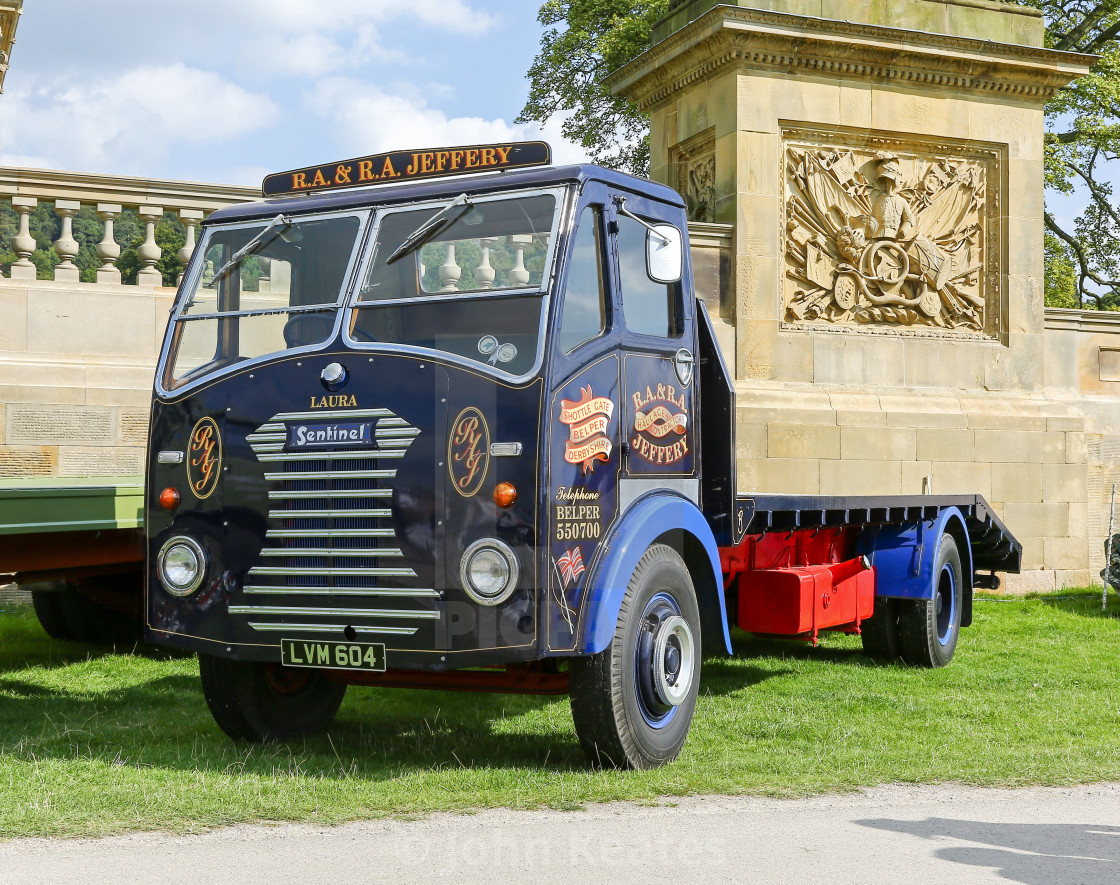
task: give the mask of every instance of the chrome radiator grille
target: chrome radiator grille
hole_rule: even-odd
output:
[[[439,598],[435,589],[415,586],[417,574],[405,564],[390,519],[396,465],[420,432],[385,408],[279,413],[246,437],[260,463],[264,464],[269,485],[269,520],[280,520],[282,528],[268,529],[258,565],[250,569],[243,591],[249,603],[229,606],[230,613],[247,616],[250,627],[260,632],[304,632],[339,633],[349,626],[358,634],[413,635],[424,621],[439,619],[436,607],[418,607],[416,600]],[[374,448],[285,452],[289,421],[374,419]],[[316,605],[292,605],[289,597],[315,597]]]

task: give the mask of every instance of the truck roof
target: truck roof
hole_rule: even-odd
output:
[[[682,208],[686,205],[677,192],[662,184],[591,164],[561,165],[467,176],[454,176],[402,184],[377,185],[350,190],[322,192],[233,205],[217,210],[208,218],[206,223],[241,221],[274,216],[279,213],[309,213],[404,202],[419,201],[468,192],[474,194],[597,181]]]

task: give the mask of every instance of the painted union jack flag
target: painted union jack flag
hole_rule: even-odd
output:
[[[585,571],[579,546],[567,551],[556,561],[565,587],[577,580]]]

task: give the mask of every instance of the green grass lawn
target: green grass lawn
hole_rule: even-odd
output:
[[[679,761],[651,772],[595,772],[587,767],[575,737],[567,699],[351,688],[335,723],[324,736],[275,747],[234,745],[214,725],[200,692],[196,661],[147,649],[125,654],[47,639],[28,608],[0,613],[0,835],[93,835],[144,829],[190,831],[250,820],[296,820],[325,824],[360,818],[496,806],[573,808],[585,803],[622,799],[652,801],[692,793],[752,793],[789,796],[889,782],[951,781],[987,785],[1064,784],[1120,779],[1120,601],[1112,595],[1107,615],[1101,615],[1099,596],[977,601],[975,624],[964,632],[953,664],[939,672],[878,665],[861,655],[856,637],[827,636],[819,648],[736,637],[737,658],[706,660],[696,718]]]

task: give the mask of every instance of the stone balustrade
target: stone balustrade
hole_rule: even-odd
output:
[[[127,208],[138,214],[145,236],[136,251],[141,263],[136,282],[142,286],[163,286],[162,274],[156,266],[164,254],[156,241],[156,223],[169,211],[185,228],[185,242],[175,255],[184,266],[193,251],[197,226],[210,212],[231,204],[260,198],[259,188],[45,170],[0,167],[0,199],[8,201],[20,220],[10,246],[18,259],[12,263],[9,277],[18,280],[36,280],[38,269],[31,259],[38,245],[30,230],[30,217],[40,204],[50,204],[61,221],[61,234],[52,246],[61,261],[54,268],[53,279],[57,282],[79,282],[79,269],[74,261],[80,250],[73,232],[73,219],[83,207],[92,207],[103,224],[101,239],[95,250],[100,264],[96,273],[96,283],[119,285],[122,281],[117,262],[123,250],[114,238],[114,224]]]

